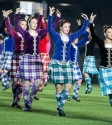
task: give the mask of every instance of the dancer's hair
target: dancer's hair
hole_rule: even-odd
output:
[[[106,33],[107,30],[111,28],[112,30],[112,26],[106,25],[104,25],[103,28],[104,33]]]
[[[59,24],[60,28],[61,27],[66,23],[71,23],[69,21],[65,20],[62,19]]]

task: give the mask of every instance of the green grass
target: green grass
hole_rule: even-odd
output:
[[[12,101],[12,99],[11,88],[5,91],[1,91],[1,87],[0,90],[0,125],[112,125],[112,106],[111,108],[108,101],[108,97],[102,97],[99,85],[93,85],[93,90],[91,94],[84,94],[85,89],[85,85],[84,84],[82,85],[79,93],[79,97],[81,100],[81,102],[77,102],[72,99],[70,100],[72,101],[67,101],[65,105],[64,110],[66,114],[66,117],[60,117],[56,116],[57,114],[56,106],[57,108],[55,97],[55,89],[53,84],[49,84],[46,88],[45,86],[44,89],[42,93],[41,92],[36,95],[41,99],[38,101],[34,100],[33,103],[32,108],[33,106],[33,112],[25,112],[19,109],[15,108],[11,108],[10,105]],[[23,108],[23,101],[21,98],[21,105]],[[72,86],[71,94],[70,94],[72,97],[73,88]]]

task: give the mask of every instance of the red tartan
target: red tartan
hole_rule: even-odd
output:
[[[50,61],[50,58],[48,53],[41,53],[41,58],[43,65],[43,72],[47,72],[48,70],[48,65]]]

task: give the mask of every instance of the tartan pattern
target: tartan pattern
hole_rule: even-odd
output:
[[[73,71],[74,73],[72,62],[71,61],[65,62],[61,62],[57,60],[51,60],[49,66],[48,73],[50,82],[53,82],[55,84],[62,83],[60,84],[74,83],[74,81],[73,74],[74,74]]]
[[[11,64],[13,52],[6,51],[8,52],[2,52],[2,56],[0,61],[0,65],[2,69],[10,70],[11,68]]]
[[[94,56],[86,56],[84,60],[83,71],[83,73],[96,74],[98,74],[98,71],[96,67],[95,60]]]
[[[77,81],[83,78],[82,77],[81,71],[79,67],[79,64],[77,63],[73,63],[74,73],[74,80]]]
[[[77,81],[74,85],[74,90],[73,97],[77,98],[78,96],[79,91],[81,84],[78,84]]]
[[[50,61],[50,57],[49,57],[48,53],[41,53],[41,58],[43,65],[43,72],[44,72],[48,71],[48,65]]]
[[[48,82],[48,73],[46,72],[44,72],[42,76],[42,84],[47,84]]]
[[[21,82],[23,80],[21,79],[28,80],[35,79],[33,80],[37,79],[41,79],[42,77],[42,62],[39,55],[38,56],[27,54],[26,54],[22,56],[21,62],[17,72],[17,79],[18,77]]]
[[[99,67],[99,81],[102,93],[103,96],[105,96],[109,94],[112,94],[112,68],[107,68]]]
[[[20,62],[22,57],[22,55],[17,55],[19,54],[14,53],[12,57],[11,67],[10,72],[10,76],[13,81],[15,81],[17,79],[16,74],[17,76],[17,71],[19,67]]]
[[[4,86],[8,86],[9,84],[9,80],[8,73],[4,72],[2,72],[1,77],[3,87]]]

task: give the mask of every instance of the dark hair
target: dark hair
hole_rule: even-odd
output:
[[[112,26],[104,25],[103,28],[104,33],[106,33],[106,32],[110,27],[112,30]]]
[[[0,36],[0,40],[4,40],[4,37],[1,33]]]
[[[59,24],[60,28],[61,27],[66,23],[71,23],[69,21],[65,20],[62,19]]]
[[[21,25],[19,24],[23,21],[28,22],[24,19],[21,19],[18,24]]]

